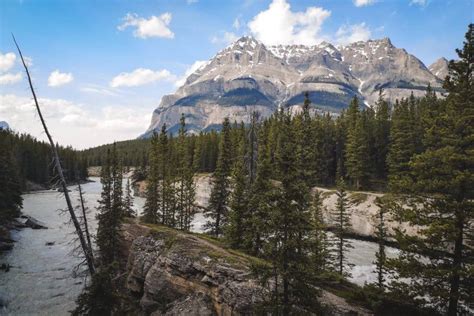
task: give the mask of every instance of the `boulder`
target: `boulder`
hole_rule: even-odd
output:
[[[20,218],[20,223],[21,223],[27,227],[29,227],[33,229],[47,229],[46,224],[45,224],[34,218],[30,216],[26,215],[22,215]]]

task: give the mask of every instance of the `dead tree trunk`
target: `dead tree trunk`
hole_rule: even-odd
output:
[[[93,260],[92,246],[88,224],[86,208],[84,202],[83,193],[82,188],[80,183],[78,181],[78,188],[79,196],[83,218],[84,231],[86,238],[89,252],[90,250],[91,252],[91,256]]]
[[[92,255],[92,249],[89,248],[85,239],[79,222],[75,214],[68,191],[66,182],[60,160],[57,148],[48,129],[43,117],[32,83],[31,77],[27,66],[25,62],[21,51],[17,43],[15,38],[12,33],[13,39],[19,53],[23,66],[24,66],[37,111],[46,135],[50,144],[53,156],[55,168],[59,176],[59,179],[64,195],[69,213],[79,239],[81,247],[84,253],[89,272],[92,276],[95,272],[95,268]]]

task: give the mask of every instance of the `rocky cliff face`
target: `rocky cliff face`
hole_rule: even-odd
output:
[[[248,315],[257,314],[256,310],[268,297],[270,286],[263,287],[250,270],[253,265],[262,264],[260,260],[222,247],[218,242],[206,240],[197,236],[158,226],[149,227],[133,223],[124,224],[125,253],[128,257],[126,268],[126,289],[128,293],[137,304],[137,313],[149,315]],[[361,307],[349,305],[345,300],[323,290],[319,299],[332,315],[370,315],[371,313]]]
[[[429,69],[434,75],[442,80],[446,79],[445,78],[449,73],[448,64],[448,60],[444,58],[439,59],[429,66]]]
[[[367,239],[376,238],[376,228],[377,230],[379,208],[374,200],[384,194],[369,192],[353,192],[349,191],[348,196],[351,201],[350,214],[350,221],[351,225],[350,232],[358,237]],[[336,227],[333,214],[337,204],[337,197],[335,191],[319,187],[314,187],[313,192],[317,190],[322,194],[324,210],[323,214],[325,222],[330,228]],[[211,184],[211,174],[199,174],[194,177],[194,181],[196,188],[196,205],[202,208],[207,207],[212,185]],[[418,229],[405,223],[400,223],[396,221],[389,221],[390,217],[387,213],[386,217],[389,241],[394,234],[396,228],[402,228],[411,234],[415,235]],[[201,213],[197,213],[194,218],[192,230],[196,232],[203,232],[203,227],[206,220]],[[144,181],[136,184],[136,194],[143,197],[146,189],[146,184]]]
[[[248,122],[250,113],[255,110],[259,111],[263,117],[270,115],[280,106],[289,107],[297,107],[302,104],[304,92],[308,92],[313,105],[320,111],[338,112],[349,104],[352,97],[357,96],[367,105],[373,104],[377,98],[379,89],[384,89],[386,97],[390,100],[409,96],[412,92],[416,95],[423,95],[428,83],[436,90],[441,89],[440,73],[436,76],[418,59],[404,50],[394,47],[388,38],[354,43],[346,46],[336,47],[326,42],[313,46],[296,45],[267,47],[251,37],[242,37],[219,53],[187,78],[186,82],[173,94],[164,96],[159,106],[154,112],[150,126],[144,136],[166,124],[172,133],[177,131],[180,115],[185,114],[189,130],[196,131],[210,129],[219,126],[225,117],[238,121]]]

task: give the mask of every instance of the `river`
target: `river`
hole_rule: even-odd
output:
[[[75,275],[74,269],[81,260],[71,254],[73,247],[71,241],[74,237],[74,228],[68,224],[68,215],[58,210],[65,208],[65,202],[62,194],[52,190],[29,193],[23,195],[23,213],[31,216],[45,223],[48,229],[34,230],[27,228],[12,232],[12,237],[16,242],[13,250],[0,255],[0,264],[5,263],[12,266],[9,272],[0,271],[0,299],[8,305],[0,310],[0,315],[67,315],[75,306],[75,300],[80,293],[84,285],[83,277]],[[351,281],[361,285],[375,280],[374,267],[373,263],[377,249],[377,244],[370,242],[355,240],[350,240],[353,246],[348,255],[349,261],[354,265],[351,269]],[[98,178],[93,177],[91,182],[84,184],[83,188],[86,204],[90,211],[89,219],[91,230],[95,232],[97,225],[95,218],[97,201],[100,197],[101,185]],[[193,222],[193,230],[199,233],[205,220],[202,214],[197,214]],[[135,197],[134,202],[136,210],[140,212],[144,203],[144,198]],[[396,256],[397,250],[393,248],[387,247],[387,256]],[[75,202],[78,197],[77,191],[72,187],[71,197]],[[47,243],[54,243],[49,247]]]

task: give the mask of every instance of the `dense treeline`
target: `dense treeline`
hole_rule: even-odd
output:
[[[13,153],[13,143],[8,135],[11,134],[7,131],[0,129],[0,209],[0,225],[18,216],[22,206],[21,187],[20,178],[18,173],[19,169]]]
[[[15,171],[18,175],[18,180],[22,189],[26,189],[26,182],[29,181],[49,187],[55,183],[55,174],[52,165],[52,157],[50,145],[44,142],[38,140],[27,134],[20,134],[7,130],[0,130],[0,140],[2,144],[2,151],[5,149],[13,158],[15,162]],[[80,157],[78,153],[71,147],[64,147],[57,145],[66,180],[70,182],[87,178],[87,165]]]
[[[110,151],[115,144],[116,151],[124,166],[146,166],[148,163],[148,153],[150,145],[150,139],[136,139],[134,140],[123,141],[112,144],[103,145],[84,150],[80,152],[88,166],[101,166],[106,163],[108,149]]]

